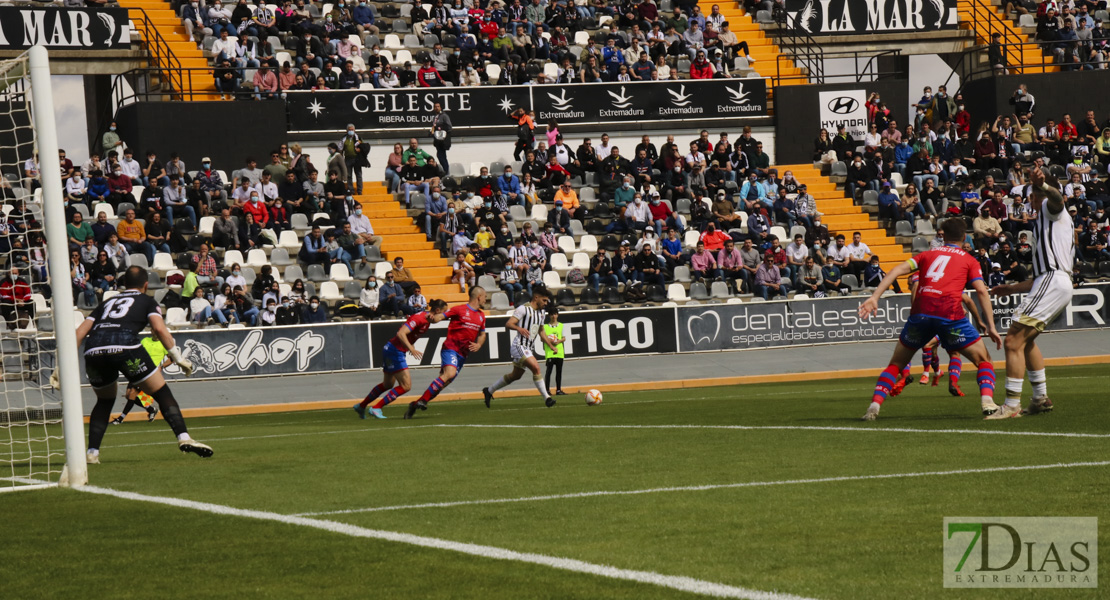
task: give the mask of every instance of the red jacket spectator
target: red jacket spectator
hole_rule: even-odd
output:
[[[724,232],[714,228],[713,231],[706,230],[700,237],[700,241],[704,243],[706,250],[713,252],[717,252],[724,248],[725,242],[732,240],[731,236]]]
[[[713,67],[708,61],[703,58],[700,61],[696,60],[690,65],[690,79],[711,79],[713,76]]]
[[[651,213],[653,221],[657,221],[661,220],[665,222],[671,215],[671,211],[665,203],[659,200],[658,204],[653,203],[648,205]]]
[[[1066,122],[1062,122],[1057,125],[1057,129],[1058,137],[1062,140],[1064,132],[1070,133],[1072,139],[1074,140],[1078,135],[1077,129],[1074,123]]]
[[[417,73],[417,82],[420,87],[444,87],[445,85],[437,70],[431,67],[430,63],[426,63]]]
[[[955,126],[956,124],[958,134],[968,133],[970,128],[971,116],[967,110],[961,110],[955,114]]]
[[[132,193],[133,185],[131,179],[128,175],[121,173],[117,174],[113,173],[107,179],[110,190],[117,193],[124,194]]]
[[[13,281],[10,277],[4,277],[0,285],[0,304],[13,304],[17,302],[27,302],[31,301],[31,288],[21,277]]]
[[[491,20],[484,20],[479,24],[480,34],[488,39],[496,38],[499,33],[499,24]]]
[[[244,204],[242,209],[245,214],[251,214],[254,218],[254,222],[259,225],[264,227],[269,222],[269,211],[266,205],[260,201],[256,202],[251,201]]]

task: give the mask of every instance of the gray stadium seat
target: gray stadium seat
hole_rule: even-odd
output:
[[[704,300],[710,297],[704,283],[700,282],[695,282],[690,285],[689,292],[689,298],[697,300]]]
[[[315,282],[321,282],[328,281],[329,278],[322,264],[309,264],[307,268],[307,276],[310,281]]]
[[[284,269],[283,274],[283,280],[286,282],[291,284],[298,279],[304,279],[305,277],[302,268],[297,264],[291,264]]]
[[[285,248],[276,247],[272,251],[269,260],[270,264],[276,266],[285,266],[293,264],[294,261],[290,258],[289,251]]]
[[[362,287],[357,281],[349,281],[344,285],[343,292],[344,297],[351,299],[359,299]]]
[[[508,296],[503,292],[498,291],[492,294],[491,299],[491,310],[502,311],[510,310],[512,307],[508,300]]]
[[[711,285],[711,297],[715,299],[727,299],[732,297],[733,295],[729,289],[728,284],[722,281],[714,281]]]
[[[911,236],[914,234],[913,229],[913,225],[908,221],[904,220],[900,220],[895,223],[895,236]]]

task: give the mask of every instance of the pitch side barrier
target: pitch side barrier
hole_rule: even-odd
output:
[[[707,304],[673,307],[646,307],[563,311],[566,356],[571,359],[805,346],[895,340],[911,309],[908,294],[892,294],[882,297],[877,315],[863,322],[856,312],[864,297],[856,296],[733,304]],[[175,330],[175,340],[195,366],[194,379],[257,377],[372,370],[381,367],[381,348],[404,323],[400,320],[240,329]],[[1110,319],[1110,282],[1077,288],[1070,305],[1048,331],[1104,329]],[[509,349],[513,333],[505,328],[509,316],[501,315],[487,318],[487,344],[469,357],[468,364],[502,364],[510,362]],[[415,345],[423,354],[421,361],[409,358],[411,366],[437,365],[446,334],[446,323],[438,323]],[[1024,294],[992,299],[995,321],[1002,332],[1007,328]],[[165,369],[172,378],[181,376],[177,366]],[[544,355],[537,342],[537,357]]]

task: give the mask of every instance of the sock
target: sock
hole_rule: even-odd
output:
[[[959,381],[962,371],[962,359],[958,354],[950,355],[950,361],[948,367],[950,382],[954,384]]]
[[[934,349],[932,353],[932,357],[930,365],[934,373],[935,374],[939,372],[940,359],[939,356],[939,349]]]
[[[993,400],[995,384],[995,374],[992,362],[986,361],[978,364],[977,380],[980,390],[982,401]]]
[[[183,432],[177,435],[177,439],[179,442],[187,440],[191,440],[191,436],[186,432]]]
[[[872,401],[877,404],[881,405],[891,392],[893,387],[897,380],[900,370],[896,365],[890,364],[880,375],[877,381]]]
[[[541,395],[545,400],[551,397],[548,389],[543,377],[538,375],[533,377],[535,387],[540,391]]]
[[[910,367],[908,363],[906,366],[901,369],[900,376],[901,379],[905,379],[909,377],[910,373]],[[898,374],[897,370],[895,373]]]
[[[98,450],[108,426],[110,415],[115,399],[111,398],[109,399],[98,399],[91,412],[89,426],[89,439],[88,446],[89,450]]]
[[[1039,370],[1030,370],[1026,373],[1033,389],[1033,398],[1042,398],[1047,396],[1047,381],[1045,371],[1046,370],[1043,369]]]
[[[448,385],[440,377],[437,377],[430,385],[427,389],[418,400],[426,403],[434,398]]]
[[[1006,398],[1005,405],[1012,407],[1016,407],[1020,406],[1022,391],[1024,380],[1017,378],[1012,378],[1008,377],[1006,381]]]
[[[935,356],[935,351],[932,349],[927,347],[922,349],[922,363],[926,374],[927,374],[934,360]]]
[[[369,404],[381,395],[386,389],[384,383],[380,383],[375,386],[359,405],[362,408],[366,408],[368,404]],[[381,407],[375,406],[373,408],[379,408]]]
[[[370,408],[380,409],[393,402],[398,397],[404,394],[406,390],[401,386],[396,386],[386,393],[386,395],[370,404]]]
[[[121,412],[120,417],[125,417],[135,405],[136,401],[132,400],[128,400],[125,404],[124,408]]]
[[[504,376],[502,376],[492,385],[488,388],[490,392],[495,392],[509,385]]]
[[[159,406],[165,420],[180,440],[182,435],[185,434],[188,440],[187,428],[179,406],[167,384],[151,395]]]

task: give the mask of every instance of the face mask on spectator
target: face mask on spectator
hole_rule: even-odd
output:
[[[116,131],[117,127],[115,125],[111,125],[113,126],[110,126],[110,131]]]
[[[207,169],[210,167],[210,163],[208,162],[204,162],[203,164],[202,162],[202,168],[203,166],[206,170]]]
[[[507,234],[509,233],[509,229],[507,228],[502,228],[501,231],[502,234]]]
[[[319,303],[318,302],[314,302],[310,303],[311,310],[315,310],[319,307]]]
[[[492,205],[492,201],[487,199],[485,202],[485,206],[487,207],[491,207]]]
[[[368,287],[372,289],[377,287],[377,282],[375,281],[371,281],[369,282],[368,283]]]
[[[473,192],[468,192],[467,194],[467,198],[470,199],[472,199],[474,196]]]
[[[454,214],[455,212],[455,208],[451,207],[447,209],[449,214]]]
[[[252,195],[251,198],[251,202],[257,203],[258,201],[259,203],[259,197],[255,195]]]
[[[363,212],[361,208],[356,208],[354,212],[355,215],[357,216],[361,216]]]
[[[236,270],[232,273],[236,276],[240,276],[241,275],[241,271],[240,270]]]

